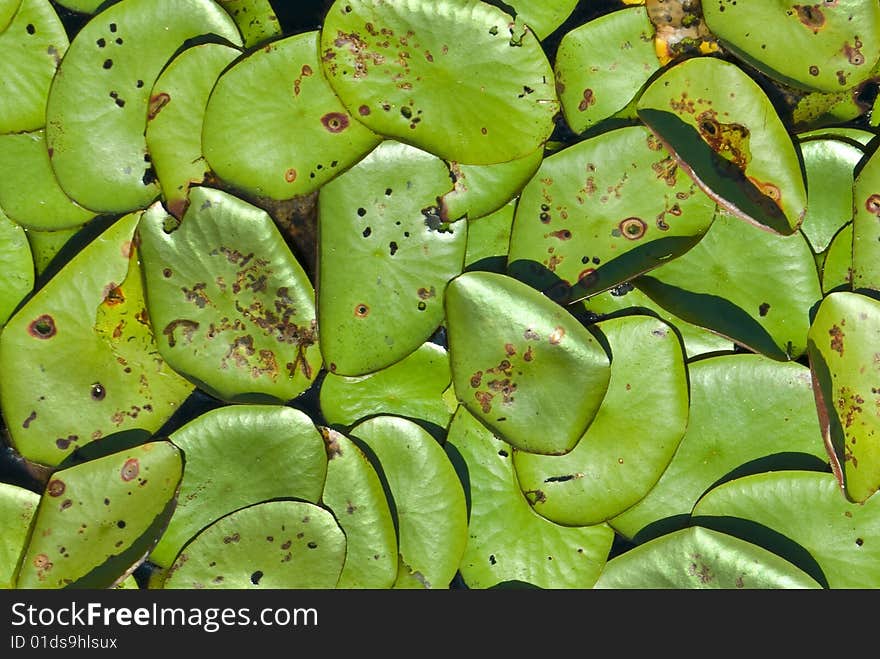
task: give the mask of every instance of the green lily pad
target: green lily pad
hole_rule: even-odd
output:
[[[0,209],[0,263],[4,264],[0,272],[0,327],[2,327],[25,297],[32,291],[35,281],[35,270],[30,247],[25,230],[20,226],[11,220]]]
[[[797,136],[801,143],[814,139],[830,139],[847,142],[856,146],[867,147],[870,142],[878,135],[875,132],[861,128],[850,126],[824,126],[824,127],[805,130],[798,133]]]
[[[799,92],[783,87],[788,92],[787,103],[791,110],[790,118],[792,127],[797,131],[812,130],[821,127],[831,127],[856,121],[870,110],[870,106],[866,101],[869,91],[876,83],[872,80],[868,80],[853,88],[837,92],[821,92],[817,91]]]
[[[361,376],[344,376],[328,373],[322,381],[320,392],[320,403],[322,414],[328,423],[349,426],[369,416],[377,414],[395,415],[423,421],[445,428],[451,419],[452,412],[442,398],[443,392],[450,386],[451,376],[448,356],[445,349],[439,345],[429,342],[424,344],[398,362],[378,371]]]
[[[45,138],[45,131],[41,130],[0,136],[0,205],[10,218],[25,227],[45,231],[52,231],[79,227],[92,219],[96,214],[73,202],[58,185],[51,164]]]
[[[620,534],[639,542],[683,526],[695,503],[707,490],[723,481],[754,472],[798,468],[827,468],[827,459],[816,414],[808,368],[796,362],[778,362],[757,354],[735,354],[710,357],[692,362],[688,366],[691,400],[688,427],[668,467],[650,492],[630,509],[609,521]]]
[[[147,120],[145,136],[153,167],[158,179],[165,205],[174,216],[181,217],[187,206],[190,185],[202,183],[209,168],[202,154],[202,126],[209,95],[222,71],[242,52],[238,49],[224,44],[201,43],[183,51],[173,59],[158,77],[151,92],[151,102]]]
[[[632,101],[647,81],[661,67],[654,45],[654,27],[644,6],[635,6],[604,14],[566,33],[561,39],[554,64],[556,83],[566,123],[576,133],[581,134],[590,127],[620,111]]]
[[[851,290],[853,273],[852,267],[853,229],[853,222],[848,222],[833,237],[828,248],[823,262],[821,277],[823,296],[835,290]]]
[[[468,231],[465,258],[465,270],[484,270],[505,274],[511,233],[518,197],[491,214],[468,220]]]
[[[854,289],[880,290],[880,247],[880,173],[880,157],[876,149],[858,173],[853,188],[853,236],[852,251],[853,285]]]
[[[52,474],[40,501],[30,541],[22,561],[17,583],[17,588],[108,588],[125,579],[154,545],[172,512],[183,469],[182,455],[170,442],[155,441],[58,471]]]
[[[819,589],[821,585],[793,564],[759,546],[711,529],[697,526],[673,532],[650,541],[608,561],[595,586],[599,589]]]
[[[799,4],[790,0],[719,0],[703,3],[704,18],[708,26],[726,48],[765,74],[785,83],[808,89],[836,91],[853,87],[866,79],[880,56],[880,6],[873,2],[829,0],[812,4]]]
[[[801,141],[800,147],[803,155],[808,187],[808,201],[807,210],[801,229],[808,240],[814,252],[819,253],[827,249],[835,233],[853,217],[853,190],[855,168],[864,155],[864,150],[843,140],[818,138]]]
[[[598,322],[628,314],[649,314],[657,317],[673,328],[679,334],[688,360],[710,353],[725,352],[732,352],[736,346],[732,341],[714,332],[688,322],[665,310],[632,283],[627,282],[610,290],[590,297],[580,303],[586,314]]]
[[[52,231],[41,231],[30,229],[25,230],[32,255],[34,266],[38,275],[42,275],[66,244],[84,228],[83,225],[67,229]]]
[[[805,352],[810,309],[821,297],[819,274],[811,248],[801,232],[786,237],[761,230],[721,211],[704,237],[687,253],[638,278],[635,283],[660,306],[683,319],[716,332],[749,349],[780,360],[796,359]]]
[[[559,28],[572,13],[578,4],[578,0],[512,0],[505,2],[498,0],[489,0],[490,3],[498,6],[506,11],[511,11],[514,15],[518,22],[524,23],[532,29],[540,40],[544,40],[552,33]]]
[[[215,522],[196,536],[181,552],[163,583],[164,589],[330,589],[335,588],[345,561],[346,538],[332,514],[320,506],[301,501],[269,501],[238,510]]]
[[[360,423],[351,430],[350,437],[363,443],[365,452],[373,458],[387,488],[397,522],[400,567],[394,588],[447,589],[455,575],[467,542],[467,509],[464,491],[451,462],[438,442],[416,423],[402,418],[384,415],[374,417]]]
[[[318,306],[321,351],[330,372],[352,376],[373,372],[402,359],[421,345],[434,333],[443,320],[443,297],[447,282],[462,271],[466,247],[467,219],[443,224],[437,212],[436,199],[452,187],[445,162],[424,151],[397,142],[385,141],[360,163],[322,188],[318,198],[319,247]]]
[[[245,48],[251,48],[282,35],[283,31],[270,1],[266,0],[218,0],[219,4],[232,16],[244,38],[244,44]]]
[[[318,31],[311,31],[274,41],[240,59],[220,77],[210,96],[205,113],[202,136],[204,155],[216,175],[229,184],[252,195],[282,200],[312,192],[355,163],[378,144],[381,138],[363,126],[347,112],[323,76],[318,58]]]
[[[182,547],[203,528],[239,508],[275,498],[295,498],[317,503],[320,498],[327,469],[327,457],[321,435],[308,416],[298,410],[278,405],[237,405],[217,408],[191,420],[168,437],[185,455],[186,468],[180,489],[180,500],[165,532],[150,556],[152,562],[167,569],[172,564]]]
[[[131,213],[117,220],[74,257],[11,317],[0,336],[0,408],[7,423],[13,446],[28,460],[54,467],[76,450],[113,433],[137,429],[152,434],[164,424],[193,388],[159,357],[153,331],[147,316],[137,251],[132,241],[141,213]]]
[[[453,162],[449,164],[454,183],[454,188],[439,199],[440,216],[448,221],[463,218],[474,219],[488,215],[498,210],[515,198],[537,170],[544,156],[543,146],[526,156],[506,162],[490,165],[463,165]]]
[[[0,547],[0,589],[11,589],[15,587],[15,577],[18,567],[19,560],[28,542],[32,520],[35,514],[41,496],[30,490],[10,484],[0,482],[0,521],[4,530]]]
[[[808,354],[813,377],[817,408],[832,468],[849,499],[856,502],[864,502],[880,488],[880,421],[875,411],[880,403],[877,386],[877,372],[880,367],[880,354],[876,351],[880,336],[880,301],[858,293],[842,291],[828,294],[819,305],[808,334]]]
[[[569,526],[585,526],[601,523],[619,514],[644,497],[659,479],[673,457],[688,424],[689,390],[683,350],[677,334],[664,322],[652,316],[630,315],[601,322],[597,325],[612,346],[611,378],[607,393],[595,417],[575,447],[564,456],[545,456],[519,451],[513,453],[513,463],[521,489],[537,513],[557,523]]]
[[[475,271],[462,274],[450,283],[446,295],[449,346],[453,383],[458,400],[502,439],[521,450],[545,454],[563,454],[572,449],[594,417],[606,392],[610,376],[609,357],[595,336],[565,310],[529,286],[505,275]],[[535,433],[534,424],[547,418],[549,432]]]
[[[23,0],[0,0],[0,32],[4,31],[11,23]]]
[[[546,158],[538,171],[522,192],[513,225],[508,258],[508,272],[561,302],[570,302],[606,290],[689,250],[700,240],[712,223],[716,205],[689,177],[681,173],[675,159],[647,129],[640,125],[610,131],[578,143]]]
[[[460,164],[490,164],[515,160],[533,152],[551,136],[559,106],[554,87],[553,71],[537,37],[508,14],[484,2],[473,0],[439,4],[422,0],[391,4],[380,0],[337,0],[328,10],[321,33],[322,64],[329,81],[350,112],[376,133],[410,144]]]
[[[795,564],[828,589],[880,589],[880,499],[874,497],[863,504],[850,503],[841,496],[837,482],[832,474],[798,471],[787,471],[752,475],[723,484],[706,494],[695,506],[693,516],[698,523],[760,545]]]
[[[190,204],[179,227],[167,233],[166,222],[176,223],[156,204],[144,213],[139,227],[150,318],[156,330],[160,352],[173,368],[217,397],[229,401],[245,400],[274,402],[291,400],[310,387],[322,365],[318,347],[313,286],[268,213],[223,191],[198,186],[190,190]]]
[[[667,69],[648,86],[637,104],[638,115],[657,135],[675,155],[683,169],[723,207],[745,220],[774,232],[786,235],[794,233],[804,219],[807,201],[806,186],[797,147],[770,100],[758,84],[736,65],[714,57],[691,57]]]
[[[510,582],[525,583],[541,588],[589,588],[593,586],[611,550],[614,533],[607,524],[568,527],[556,524],[537,514],[522,495],[513,464],[513,447],[497,437],[463,407],[459,407],[449,429],[447,451],[461,461],[465,474],[463,478],[470,502],[469,537],[460,566],[461,576],[469,588],[478,589],[495,587]]]
[[[3,92],[0,96],[0,134],[33,131],[46,126],[46,103],[52,81],[59,63],[66,53],[69,43],[65,28],[50,0],[21,0],[20,5],[5,30],[0,33],[0,78],[3,82]]]
[[[231,17],[216,3],[210,0],[127,0],[106,6],[76,34],[53,80],[46,105],[46,135],[54,169],[60,185],[69,196],[84,207],[100,212],[121,213],[144,208],[159,195],[160,189],[150,159],[144,134],[148,115],[151,109],[151,89],[165,65],[188,40],[213,35],[241,45],[241,36]]]
[[[365,454],[354,442],[339,433],[325,427],[322,431],[329,459],[322,501],[335,515],[346,536],[347,544],[345,563],[337,585],[341,589],[383,589],[392,587],[397,577],[398,569],[398,544],[394,519],[381,479]]]

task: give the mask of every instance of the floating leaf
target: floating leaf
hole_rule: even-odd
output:
[[[376,133],[403,141],[460,164],[494,164],[524,157],[542,145],[551,135],[559,105],[555,93],[552,68],[534,32],[514,22],[509,14],[478,0],[439,4],[422,0],[388,3],[383,0],[337,0],[328,10],[321,33],[322,64],[329,81],[350,112]]]
[[[852,247],[853,289],[880,290],[880,229],[880,154],[875,150],[858,173],[853,188],[853,238]]]
[[[827,249],[835,233],[853,217],[853,197],[854,169],[864,155],[864,151],[848,142],[837,139],[816,138],[801,141],[800,147],[803,155],[808,187],[808,201],[807,210],[801,229],[815,253],[821,253]]]
[[[312,192],[359,160],[382,139],[356,121],[345,109],[323,76],[318,58],[318,31],[311,31],[271,42],[238,61],[220,77],[210,96],[205,114],[202,138],[205,157],[216,175],[233,186],[253,195],[283,200]]]
[[[582,133],[595,124],[615,114],[629,104],[660,65],[654,46],[654,27],[644,7],[638,6],[604,14],[566,33],[561,39],[555,60],[554,68],[562,109],[568,126],[576,133]]]
[[[513,200],[498,210],[488,215],[468,220],[468,226],[467,245],[465,257],[465,270],[485,270],[505,274],[510,239],[517,201]]]
[[[212,588],[241,589],[331,589],[336,586],[345,560],[346,538],[332,514],[323,508],[310,503],[297,501],[270,501],[238,510],[215,522],[200,533],[182,550],[161,587],[168,589],[195,589]]]
[[[620,534],[639,542],[682,526],[693,506],[705,491],[723,481],[752,472],[798,468],[827,468],[827,461],[819,425],[815,413],[808,368],[796,362],[777,362],[758,354],[735,354],[711,357],[691,362],[688,367],[691,399],[688,427],[671,462],[653,489],[630,509],[609,521]]]
[[[208,97],[223,69],[241,54],[240,50],[227,45],[215,43],[203,43],[184,50],[173,59],[158,77],[152,89],[145,136],[152,164],[158,179],[165,205],[174,216],[182,217],[187,205],[190,184],[202,183],[209,168],[202,154],[202,126]]]
[[[244,38],[244,45],[247,49],[283,35],[283,31],[270,1],[266,0],[218,0],[220,5],[232,16]]]
[[[378,474],[363,451],[350,439],[331,429],[324,429],[323,433],[329,459],[322,501],[335,515],[346,536],[347,546],[345,563],[337,587],[341,589],[365,588],[369,589],[390,588],[398,576],[398,546],[395,525],[388,499]]]
[[[702,3],[706,23],[726,48],[762,72],[782,82],[804,88],[833,92],[850,88],[867,79],[880,55],[880,7],[874,2],[827,0],[810,4],[798,4],[788,0],[718,0]]]
[[[0,32],[0,78],[3,82],[3,93],[0,97],[0,134],[38,130],[46,125],[46,103],[52,81],[59,64],[69,45],[65,29],[50,0],[21,0],[17,10],[6,29]]]
[[[166,531],[151,554],[151,561],[162,567],[169,567],[183,546],[203,528],[239,508],[274,498],[296,498],[316,503],[320,498],[327,469],[327,457],[321,435],[310,419],[302,412],[283,406],[237,405],[217,408],[192,419],[168,437],[185,455],[186,469],[180,488],[180,500]]]
[[[274,402],[291,400],[309,387],[320,369],[313,287],[268,213],[223,191],[195,186],[190,193],[190,204],[179,227],[168,233],[164,223],[172,221],[157,204],[145,213],[139,227],[151,321],[156,329],[160,352],[173,368],[223,400],[266,400]]]
[[[0,262],[2,266],[0,270],[0,328],[4,325],[20,303],[33,290],[35,279],[34,265],[32,259],[31,250],[24,229],[12,221],[0,210]]]
[[[451,282],[446,295],[449,345],[453,382],[458,400],[501,438],[521,450],[546,454],[562,454],[572,449],[595,415],[606,392],[610,376],[609,358],[599,341],[564,309],[522,282],[501,274],[475,271],[463,274]],[[552,432],[534,433],[534,423],[542,417],[552,421]]]
[[[593,421],[573,449],[564,456],[542,456],[516,450],[513,455],[513,462],[520,487],[536,512],[554,522],[568,526],[584,526],[601,523],[622,512],[645,496],[666,469],[687,427],[689,395],[687,375],[682,347],[677,334],[662,321],[651,316],[632,315],[604,321],[597,325],[612,346],[611,378],[607,393]]]
[[[20,133],[0,136],[0,205],[10,218],[27,228],[48,231],[79,228],[94,217],[95,213],[83,208],[71,200],[58,185],[51,164],[45,138],[45,131],[41,129],[30,133]]]
[[[436,440],[415,422],[390,416],[376,416],[359,424],[351,430],[351,437],[363,443],[373,457],[387,487],[397,521],[401,567],[394,588],[424,588],[445,589],[449,587],[456,572],[467,541],[467,509],[464,492],[452,464]]]
[[[125,579],[154,545],[172,512],[183,469],[182,455],[170,442],[156,441],[54,472],[47,484],[36,514],[33,532],[22,562],[17,584],[17,588],[108,588]]]
[[[853,273],[852,269],[853,223],[848,221],[835,235],[827,249],[822,268],[822,286],[823,296],[834,290],[851,290]]]
[[[433,343],[425,343],[400,361],[385,368],[362,376],[342,376],[328,373],[322,381],[320,392],[320,403],[322,414],[328,423],[349,426],[364,418],[377,414],[395,415],[423,421],[445,428],[451,419],[452,413],[441,396],[450,385],[451,377],[448,355],[443,347]]]
[[[753,474],[724,484],[706,494],[695,506],[693,513],[696,522],[762,546],[798,566],[827,588],[840,589],[880,588],[880,499],[874,497],[861,504],[850,503],[842,497],[832,474],[799,471]]]
[[[595,586],[598,589],[820,589],[821,585],[793,564],[759,546],[742,540],[734,536],[697,526],[676,531],[650,541],[608,561]]]
[[[638,278],[635,283],[659,305],[683,319],[716,332],[749,349],[780,360],[796,359],[805,352],[810,308],[821,298],[819,275],[813,254],[805,237],[799,232],[787,237],[763,231],[721,211],[704,237],[687,253]]]
[[[462,271],[466,246],[467,220],[444,224],[437,214],[437,198],[452,187],[447,166],[438,157],[404,144],[386,140],[359,164],[321,188],[318,205],[319,238],[318,314],[322,355],[331,373],[353,376],[376,371],[401,359],[427,340],[443,321],[443,296],[448,281]]]
[[[610,552],[614,534],[606,524],[569,527],[557,525],[534,512],[520,490],[512,461],[513,447],[497,437],[463,407],[459,407],[450,427],[446,450],[452,455],[457,454],[462,462],[462,477],[469,494],[470,507],[468,543],[461,561],[460,570],[463,579],[469,588],[479,589],[495,587],[509,582],[530,584],[542,588],[591,588]]]
[[[76,34],[53,80],[46,107],[46,134],[54,169],[60,185],[70,197],[85,207],[99,212],[122,213],[147,207],[160,191],[149,157],[144,134],[148,115],[151,110],[151,89],[164,66],[188,40],[213,35],[240,46],[241,37],[233,21],[221,7],[211,0],[127,0],[109,5],[97,14]]]
[[[32,520],[41,497],[33,491],[7,483],[0,482],[0,522],[4,530],[0,544],[0,589],[10,589],[15,587],[15,577],[21,556],[28,542]]]
[[[863,294],[842,291],[829,293],[819,305],[808,334],[808,354],[813,378],[816,404],[831,465],[847,496],[851,501],[864,502],[880,487],[880,419],[876,413],[880,400],[877,387],[877,372],[880,367],[880,354],[877,347],[880,339],[880,302]]]
[[[117,220],[74,257],[10,318],[0,337],[0,404],[14,447],[28,460],[48,465],[58,465],[76,449],[115,433],[136,429],[151,434],[159,429],[193,389],[159,357],[144,303],[140,266],[132,238],[141,213],[131,213]]]
[[[799,227],[806,211],[806,187],[797,148],[770,100],[759,86],[738,65],[713,57],[691,57],[667,69],[648,86],[638,102],[638,115],[657,135],[675,155],[681,165],[720,205],[738,216],[772,232],[789,235]]]
[[[578,143],[546,158],[521,195],[512,230],[508,260],[508,272],[561,302],[570,302],[612,287],[687,251],[699,241],[713,221],[715,203],[687,176],[681,174],[673,157],[648,130],[639,125],[610,131]]]

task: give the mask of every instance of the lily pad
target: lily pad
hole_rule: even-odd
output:
[[[877,386],[877,372],[880,367],[880,354],[877,347],[880,339],[880,302],[871,297],[857,293],[842,291],[829,293],[819,305],[808,334],[808,354],[813,377],[817,408],[832,468],[849,499],[856,502],[864,502],[880,488],[880,421],[875,411],[880,402]]]
[[[853,222],[848,222],[835,234],[826,252],[822,267],[822,290],[824,296],[835,290],[852,290],[852,274]]]
[[[222,71],[241,53],[239,49],[220,43],[203,43],[184,50],[172,60],[159,76],[152,89],[145,136],[153,167],[158,179],[165,205],[174,216],[181,217],[187,206],[190,185],[202,183],[209,168],[202,154],[202,127],[208,97]]]
[[[842,226],[853,218],[853,190],[855,168],[864,155],[864,150],[843,140],[818,138],[801,141],[800,147],[803,155],[808,185],[808,201],[807,210],[801,229],[815,253],[820,253],[826,250],[832,238]]]
[[[630,315],[601,322],[597,326],[608,339],[612,351],[611,378],[607,393],[593,421],[573,449],[564,456],[543,456],[517,450],[513,454],[513,462],[520,487],[536,512],[554,522],[568,526],[585,526],[601,523],[619,514],[644,497],[659,479],[673,457],[688,424],[689,390],[683,351],[678,335],[662,321],[652,316]]]
[[[706,23],[726,48],[765,74],[785,83],[808,89],[836,91],[853,87],[866,79],[880,56],[880,6],[873,2],[860,2],[853,0],[827,0],[810,4],[800,4],[791,0],[719,0],[702,4]]]
[[[489,0],[489,2],[513,13],[518,22],[526,23],[535,33],[540,40],[544,40],[552,33],[559,28],[572,13],[578,4],[578,0],[511,0],[504,2],[497,0]]]
[[[30,533],[31,523],[40,500],[40,495],[30,490],[10,484],[0,482],[0,518],[4,531],[0,547],[0,589],[11,589],[15,587],[15,578],[21,556],[28,542]]]
[[[437,198],[452,188],[448,168],[442,160],[424,151],[397,142],[385,141],[360,163],[322,188],[318,198],[319,248],[318,315],[322,356],[331,373],[353,376],[372,372],[399,361],[427,340],[443,321],[443,298],[447,282],[462,271],[466,247],[467,219],[444,224],[437,213]]]
[[[251,48],[283,35],[283,31],[270,1],[266,0],[218,0],[219,4],[231,15],[243,36],[245,48]]]
[[[453,383],[458,400],[502,439],[521,450],[545,454],[563,454],[572,449],[594,417],[607,390],[610,377],[609,357],[596,337],[565,310],[529,286],[505,275],[475,271],[463,274],[451,282],[446,292],[447,328]],[[535,433],[535,424],[546,420],[546,432]]]
[[[346,558],[337,586],[341,589],[376,589],[392,587],[396,580],[398,571],[398,545],[395,524],[389,502],[378,474],[363,451],[352,441],[338,432],[324,427],[323,434],[329,459],[322,501],[334,514],[346,537]]]
[[[51,164],[44,129],[28,132],[0,136],[0,205],[10,218],[27,228],[45,231],[53,231],[80,227],[93,218],[95,214],[72,201],[58,185]]]
[[[51,476],[39,504],[30,541],[22,561],[17,583],[17,588],[108,588],[125,579],[154,545],[173,510],[183,468],[182,455],[170,442],[155,441],[54,472]]]
[[[65,28],[50,0],[21,0],[17,10],[6,29],[0,32],[0,78],[3,82],[3,93],[0,97],[0,134],[33,131],[46,126],[46,103],[52,81],[59,63],[66,53],[69,43]]]
[[[346,538],[332,514],[320,506],[301,501],[270,501],[238,510],[215,522],[196,536],[183,550],[163,583],[164,589],[331,589],[336,586],[345,560]]]
[[[467,509],[464,491],[451,462],[438,442],[415,422],[392,416],[376,416],[357,425],[350,432],[351,437],[362,442],[365,452],[370,455],[386,486],[397,522],[400,567],[394,588],[447,589],[455,575],[467,542]]]
[[[805,352],[810,310],[821,298],[819,274],[811,248],[801,232],[786,237],[764,231],[720,211],[706,235],[687,253],[638,278],[635,283],[660,306],[689,322],[716,332],[749,349],[779,360],[797,359]]]
[[[757,545],[711,529],[697,526],[673,532],[650,541],[608,561],[595,586],[598,589],[820,589],[821,585],[795,565]]]
[[[149,156],[144,133],[151,106],[151,89],[165,65],[188,40],[214,35],[239,46],[242,38],[231,17],[213,0],[127,0],[109,5],[93,17],[74,37],[53,80],[46,105],[46,136],[58,182],[69,196],[84,207],[100,212],[123,213],[147,207],[158,195],[160,190]]]
[[[268,213],[223,191],[198,186],[190,190],[190,204],[178,228],[170,230],[176,223],[156,204],[145,213],[139,227],[150,316],[156,331],[160,352],[176,370],[217,397],[229,401],[287,402],[310,387],[320,368],[313,286]]]
[[[807,202],[806,186],[797,147],[767,95],[740,67],[715,57],[691,57],[667,69],[646,88],[638,103],[638,115],[657,135],[675,155],[683,169],[718,203],[732,213],[769,231],[786,235],[794,233],[803,221]]]
[[[0,327],[2,327],[25,297],[32,291],[35,281],[35,271],[30,246],[24,229],[9,219],[0,209],[0,263],[4,264],[0,272]]]
[[[322,74],[318,54],[318,31],[311,31],[271,42],[240,59],[220,77],[210,96],[205,112],[202,139],[205,157],[216,175],[229,184],[251,195],[283,200],[312,192],[355,163],[378,144],[381,139],[353,118],[335,95]]]
[[[628,510],[610,520],[610,524],[623,536],[640,542],[684,526],[694,505],[704,492],[725,481],[749,473],[798,468],[827,469],[827,460],[815,408],[808,368],[796,362],[778,362],[757,354],[735,354],[710,357],[691,362],[688,368],[691,398],[688,426],[675,454],[659,481],[645,497]]]
[[[853,238],[852,249],[853,285],[854,289],[880,290],[880,239],[880,154],[875,150],[856,176],[853,188]]]
[[[608,289],[686,252],[700,240],[712,223],[716,205],[689,177],[681,173],[675,159],[647,129],[640,125],[609,131],[571,146],[546,158],[521,195],[513,225],[508,258],[508,273],[542,291],[555,300],[568,303]]]
[[[787,471],[752,475],[723,484],[705,495],[695,506],[693,513],[696,522],[762,546],[798,566],[828,589],[880,589],[880,499],[874,497],[863,504],[848,503],[842,496],[832,474],[800,471]]]
[[[443,392],[450,386],[451,378],[448,354],[442,346],[429,342],[424,344],[398,362],[378,371],[361,376],[344,376],[328,373],[322,381],[320,392],[320,403],[322,414],[328,423],[345,426],[349,426],[367,417],[377,414],[395,415],[423,421],[445,428],[451,419],[452,412],[442,398]]]
[[[138,430],[151,434],[159,429],[194,388],[160,359],[144,302],[140,266],[133,238],[141,213],[131,213],[117,220],[75,256],[11,317],[0,335],[0,405],[10,433],[12,444],[25,459],[51,466],[58,465],[77,449],[118,432]]]
[[[320,498],[327,469],[327,457],[321,435],[308,416],[297,410],[285,406],[237,405],[213,409],[191,420],[168,437],[185,456],[186,468],[180,489],[180,501],[163,536],[151,554],[150,560],[161,567],[170,567],[183,546],[203,528],[239,508],[275,498],[295,498],[317,503]]]
[[[518,199],[514,199],[500,209],[488,215],[468,220],[468,226],[467,245],[465,257],[465,270],[483,270],[497,272],[502,274],[506,272],[507,257],[509,249],[510,237]]]
[[[552,68],[535,34],[499,9],[479,0],[440,4],[424,0],[390,3],[380,0],[337,0],[328,10],[321,32],[322,65],[330,83],[350,112],[376,133],[413,145],[460,164],[490,164],[515,160],[533,152],[551,136],[558,107]]]
[[[644,7],[636,6],[604,14],[566,33],[561,39],[554,64],[557,88],[566,122],[575,133],[581,134],[592,126],[620,111],[630,103],[649,79],[660,67],[654,44],[654,27]]]
[[[460,566],[461,576],[470,589],[491,588],[513,582],[543,588],[589,588],[593,586],[611,550],[614,533],[607,524],[568,527],[556,524],[537,514],[522,495],[513,464],[513,447],[497,437],[463,407],[459,407],[449,429],[447,451],[462,463],[462,476],[470,500],[469,537]]]
[[[448,163],[454,183],[453,189],[440,198],[440,215],[445,221],[463,218],[474,219],[488,215],[498,210],[515,198],[537,170],[544,156],[543,145],[530,154],[518,159],[492,165],[461,165],[454,162]]]

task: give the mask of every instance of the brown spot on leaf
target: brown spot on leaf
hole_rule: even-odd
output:
[[[824,27],[826,20],[825,16],[818,4],[813,5],[793,5],[792,9],[795,11],[800,22],[805,26],[812,29],[815,34]]]
[[[328,131],[332,133],[339,133],[345,130],[349,124],[348,116],[342,113],[336,112],[332,112],[326,114],[321,117],[321,122]]]
[[[880,217],[880,193],[874,193],[866,200],[865,205],[866,210],[871,213]]]
[[[549,336],[548,340],[551,345],[557,345],[561,342],[564,337],[566,333],[564,328],[558,325]]]
[[[620,222],[619,227],[621,234],[626,238],[630,240],[637,240],[643,237],[647,230],[647,223],[638,217],[629,217]]]
[[[578,110],[582,112],[586,111],[590,106],[595,104],[595,100],[594,93],[592,89],[585,89],[583,92],[583,97],[578,106]]]
[[[151,96],[148,107],[148,121],[154,119],[163,108],[172,100],[168,93],[162,92]]]
[[[290,168],[285,171],[284,178],[288,183],[292,183],[296,181],[297,177],[297,170],[294,168]]]
[[[42,314],[31,322],[28,327],[29,334],[35,338],[42,339],[48,339],[53,337],[57,333],[57,329],[55,325],[54,320],[49,314]]]
[[[126,461],[121,469],[120,475],[123,481],[130,481],[137,477],[139,473],[139,461],[135,458],[131,458]]]
[[[58,479],[53,479],[48,482],[47,488],[47,493],[53,497],[57,497],[64,493],[66,486],[62,480]]]
[[[364,318],[368,316],[370,311],[369,306],[363,303],[359,303],[355,308],[354,313],[356,317],[360,318]]]
[[[832,337],[830,346],[832,350],[837,351],[842,357],[844,350],[843,340],[845,335],[841,327],[835,324],[829,331],[829,335]]]

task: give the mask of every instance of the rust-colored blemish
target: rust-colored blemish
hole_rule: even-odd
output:
[[[347,115],[337,112],[333,112],[325,114],[321,118],[321,123],[330,133],[339,133],[345,130],[349,124],[349,119]]]
[[[296,181],[297,177],[297,170],[294,168],[290,168],[285,171],[284,178],[288,183],[292,183]]]
[[[826,22],[826,18],[819,5],[793,5],[792,8],[796,13],[799,20],[803,25],[811,29],[816,33],[823,28]]]
[[[64,492],[66,488],[65,484],[62,480],[58,479],[53,479],[48,482],[47,488],[47,492],[50,496],[55,497],[61,496]]]
[[[593,90],[588,88],[583,91],[583,97],[578,106],[578,110],[582,112],[586,111],[590,106],[595,104],[595,98]]]
[[[515,346],[511,343],[505,343],[505,352],[507,356],[512,356],[516,355],[516,350]]]
[[[880,193],[874,193],[868,197],[865,203],[865,207],[868,212],[877,216],[880,217]]]
[[[481,385],[483,373],[483,371],[479,370],[472,375],[470,379],[470,384],[472,388],[477,388]]]
[[[171,99],[170,94],[163,92],[161,92],[150,97],[148,108],[148,120],[154,119],[163,108],[170,103]]]
[[[56,335],[57,331],[54,320],[50,314],[42,314],[31,322],[28,327],[28,332],[32,337],[40,339],[49,339]]]
[[[110,282],[104,289],[102,293],[103,298],[103,302],[109,306],[115,306],[125,302],[125,297],[121,288],[114,283]]]
[[[842,356],[844,352],[844,345],[843,341],[845,334],[840,326],[835,324],[828,332],[831,337],[831,341],[830,345],[831,349],[837,352]]]
[[[572,234],[570,230],[566,229],[562,229],[556,231],[550,232],[548,235],[563,241],[568,240],[572,238]]]
[[[483,413],[487,414],[491,412],[491,404],[493,397],[493,393],[487,392],[478,391],[473,395],[478,402]]]
[[[34,410],[32,410],[27,418],[23,421],[22,426],[23,428],[27,429],[30,425],[37,417],[37,412]]]
[[[369,116],[371,113],[370,107],[364,104],[358,107],[358,113],[362,116]]]
[[[552,345],[557,345],[561,342],[564,337],[566,333],[564,328],[558,325],[551,333],[548,338],[549,343]]]
[[[859,39],[856,39],[853,45],[850,45],[848,41],[844,43],[843,52],[850,64],[857,66],[863,65],[866,61],[865,57],[861,51],[862,43]]]
[[[778,205],[781,203],[782,195],[780,188],[773,183],[761,181],[751,176],[747,178],[758,190],[762,194],[770,199]]]
[[[620,233],[626,238],[630,240],[637,240],[643,237],[647,230],[647,223],[639,217],[630,217],[621,221],[619,225]]]
[[[578,278],[578,284],[584,286],[589,286],[594,284],[597,278],[596,272],[595,268],[590,267],[583,270],[579,273]]]
[[[364,318],[368,316],[370,311],[369,306],[363,303],[360,303],[355,306],[354,315],[359,318]]]
[[[745,170],[751,159],[749,147],[750,132],[748,128],[738,123],[725,123],[718,121],[716,110],[706,110],[696,117],[698,130],[700,134],[713,151],[732,162],[741,170]]]
[[[139,473],[139,461],[135,458],[129,458],[124,464],[121,469],[120,475],[123,481],[130,481],[137,477]]]

